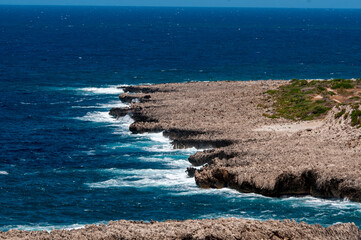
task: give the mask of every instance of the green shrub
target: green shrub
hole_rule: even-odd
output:
[[[280,86],[277,90],[269,90],[266,92],[274,101],[272,105],[274,112],[265,116],[273,118],[281,117],[294,120],[312,120],[312,119],[324,116],[332,107],[338,104],[330,97],[334,95],[350,95],[351,97],[345,100],[343,104],[350,105],[361,97],[352,96],[353,92],[347,90],[355,87],[356,86],[360,86],[357,81],[344,79],[322,80],[312,80],[312,81],[293,79],[288,84]],[[342,110],[334,116],[338,118],[345,114],[345,110]],[[321,95],[323,99],[314,101],[315,96]],[[336,91],[328,91],[329,88],[336,89]]]
[[[353,82],[352,80],[339,79],[335,79],[330,82],[332,82],[331,87],[333,89],[337,89],[341,88],[346,89],[352,89],[354,87]]]
[[[344,120],[346,120],[349,115],[348,111],[344,116]]]
[[[319,91],[320,92],[322,92],[326,90],[326,88],[322,86],[318,85],[317,88]]]
[[[277,93],[277,90],[269,90],[265,92],[271,95],[273,95]]]
[[[335,119],[337,119],[341,117],[346,111],[347,110],[343,109],[341,111],[336,114],[335,115]]]
[[[352,126],[361,125],[361,111],[357,109],[356,110],[352,110],[351,117],[351,124]]]

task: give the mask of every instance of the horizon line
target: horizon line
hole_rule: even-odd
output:
[[[0,6],[30,6],[28,7],[35,6],[40,6],[49,7],[47,6],[55,7],[59,6],[66,7],[138,7],[143,8],[141,7],[148,8],[234,8],[255,9],[318,9],[333,10],[342,9],[346,10],[361,9],[361,7],[353,7],[355,8],[347,7],[272,7],[266,6],[268,7],[263,7],[247,6],[249,7],[241,6],[178,6],[156,5],[155,6],[149,5],[115,5],[93,4],[40,4],[8,4],[0,3]]]

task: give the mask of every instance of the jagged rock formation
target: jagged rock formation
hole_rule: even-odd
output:
[[[206,220],[196,220],[176,221],[154,222],[149,223],[125,221],[117,221],[111,222],[107,225],[91,225],[81,229],[73,230],[54,230],[49,233],[44,231],[37,231],[33,232],[13,230],[6,232],[0,232],[0,239],[12,239],[16,240],[25,239],[35,239],[39,240],[52,239],[64,239],[95,240],[122,239],[126,240],[135,239],[178,239],[187,240],[196,239],[200,240],[217,239],[243,239],[247,240],[270,239],[274,240],[281,239],[327,239],[331,240],[341,239],[356,240],[361,238],[361,231],[353,224],[340,224],[325,228],[319,225],[310,225],[303,223],[298,223],[288,220],[284,221],[276,221],[272,220],[263,222],[251,220],[230,218],[228,219]]]
[[[115,107],[111,109],[109,113],[112,116],[117,118],[125,116],[129,113],[130,109],[128,108],[121,108]]]

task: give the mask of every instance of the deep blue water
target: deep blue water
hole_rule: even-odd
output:
[[[354,222],[361,227],[361,204],[342,200],[328,200],[309,197],[269,198],[253,194],[244,194],[229,190],[205,190],[197,188],[193,179],[186,176],[187,158],[197,150],[172,150],[168,141],[159,134],[130,135],[128,128],[131,121],[128,117],[117,120],[111,118],[107,113],[112,106],[123,106],[116,98],[121,91],[116,86],[127,84],[224,80],[360,77],[361,55],[361,10],[249,9],[79,7],[22,7],[0,6],[0,230],[7,230],[14,227],[22,229],[46,229],[77,226],[120,219],[145,220],[232,217],[260,219],[293,219],[327,226],[339,222]]]

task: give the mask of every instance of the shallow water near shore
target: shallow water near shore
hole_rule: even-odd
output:
[[[116,98],[123,91],[116,87],[125,84],[158,83],[197,80],[230,80],[350,77],[358,77],[361,57],[356,57],[361,26],[361,11],[293,10],[292,14],[280,10],[198,9],[91,8],[37,7],[0,7],[0,49],[2,53],[0,59],[0,230],[5,231],[14,228],[28,230],[50,230],[54,228],[77,228],[84,225],[122,219],[148,221],[153,220],[233,217],[264,220],[273,219],[293,219],[327,226],[340,222],[354,222],[361,227],[361,204],[344,200],[319,199],[307,196],[299,197],[270,198],[255,194],[245,194],[229,189],[199,189],[192,178],[187,177],[185,170],[190,165],[187,159],[196,149],[176,150],[161,133],[133,135],[127,130],[132,119],[128,117],[114,119],[108,115],[109,108],[126,106]],[[290,19],[286,24],[284,18]]]

